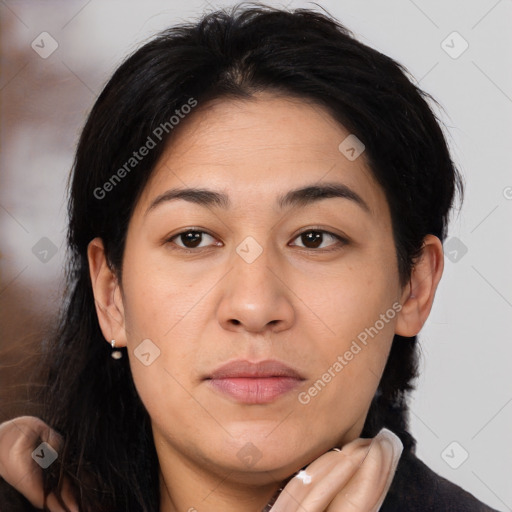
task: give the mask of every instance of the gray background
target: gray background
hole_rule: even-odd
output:
[[[512,387],[511,383],[512,273],[512,180],[511,163],[512,87],[511,48],[512,4],[511,0],[435,1],[418,0],[318,1],[366,43],[404,64],[424,89],[433,95],[447,111],[438,113],[446,124],[454,158],[466,181],[465,204],[451,221],[449,239],[445,244],[445,270],[431,315],[420,335],[422,354],[422,374],[411,404],[412,431],[418,441],[418,454],[431,468],[499,510],[512,510]],[[0,386],[23,381],[22,363],[57,307],[62,287],[65,226],[65,186],[77,138],[87,113],[104,83],[123,58],[158,30],[229,2],[188,0],[132,2],[90,0],[86,1],[1,1],[1,61],[0,94],[2,99],[0,201],[0,223],[2,235],[0,300],[2,333],[0,348],[10,350],[1,360]],[[0,421],[19,411],[20,403],[0,392],[2,408]],[[275,6],[312,7],[311,3],[295,1],[267,2]],[[51,43],[59,47],[45,59],[39,55],[51,49]]]

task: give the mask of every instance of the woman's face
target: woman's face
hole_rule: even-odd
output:
[[[240,481],[270,480],[269,474],[285,477],[330,448],[359,437],[391,347],[401,296],[390,214],[384,194],[370,173],[363,154],[356,158],[360,145],[351,150],[347,132],[320,107],[293,99],[261,94],[250,100],[217,101],[183,122],[160,160],[135,209],[129,225],[123,263],[122,302],[130,363],[138,392],[151,417],[155,441],[160,456],[176,457],[213,470],[236,471]],[[300,378],[285,376],[270,365],[266,377],[244,377],[223,373],[211,378],[220,366],[238,360],[256,362],[275,360],[293,369]],[[209,191],[171,199],[170,191],[190,188]],[[307,187],[338,187],[338,193],[301,193]]]

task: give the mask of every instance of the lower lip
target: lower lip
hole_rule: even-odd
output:
[[[231,378],[209,379],[209,383],[217,390],[231,397],[237,401],[248,404],[260,404],[269,403],[275,400],[282,395],[288,393],[300,384],[301,380],[289,377],[245,378]]]

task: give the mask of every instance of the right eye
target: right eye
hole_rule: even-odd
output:
[[[200,244],[204,241],[205,236],[215,240],[213,236],[204,231],[200,230],[192,229],[188,229],[174,235],[166,240],[166,242],[169,242],[176,246],[177,248],[185,250],[187,252],[191,252],[195,249],[203,249],[209,246],[208,245],[203,247],[202,248]],[[181,241],[181,245],[173,240]],[[220,243],[216,244],[213,244],[219,246]]]

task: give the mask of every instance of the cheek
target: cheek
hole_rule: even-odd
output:
[[[308,303],[313,311],[320,311],[321,321],[316,326],[320,326],[318,331],[310,333],[310,339],[315,341],[313,349],[320,356],[312,380],[312,387],[306,390],[302,403],[317,402],[311,410],[322,408],[357,414],[364,411],[369,404],[377,387],[389,353],[394,334],[394,328],[400,304],[396,302],[398,294],[396,269],[381,258],[359,258],[357,262],[354,257],[354,263],[336,271],[336,275],[322,276],[317,282],[316,292],[308,294]]]
[[[397,300],[398,292],[395,273],[380,261],[372,265],[371,260],[361,258],[358,262],[331,270],[327,273],[316,273],[315,278],[296,282],[294,288],[298,296],[306,298],[305,302],[317,333],[312,339],[317,339],[319,347],[341,350],[360,335],[364,339],[364,333],[373,328],[377,321],[377,330],[387,337],[393,333],[396,314],[394,308],[386,314]]]
[[[134,258],[125,264],[123,279],[124,297],[123,301],[126,333],[132,373],[135,385],[144,404],[152,416],[165,415],[164,409],[168,404],[171,409],[173,404],[186,404],[190,397],[179,383],[189,387],[190,373],[194,357],[200,324],[194,314],[201,311],[200,306],[194,307],[198,299],[198,290],[190,287],[181,277],[155,265],[147,258],[140,258],[139,265]]]
[[[130,265],[126,265],[124,282],[125,294],[125,315],[128,343],[132,345],[147,337],[162,345],[193,304],[195,298],[197,302],[197,293],[183,285],[179,276],[148,262],[144,265],[135,265],[135,261]]]
[[[386,323],[378,318],[370,326],[361,327],[367,322],[346,318],[353,323],[349,326],[340,324],[339,333],[343,329],[351,334],[339,336],[330,343],[324,343],[321,348],[323,365],[319,366],[308,383],[308,387],[298,397],[304,416],[329,427],[318,427],[337,432],[346,431],[348,426],[353,426],[363,422],[378,385],[387,360],[393,337],[394,330],[392,320]]]

